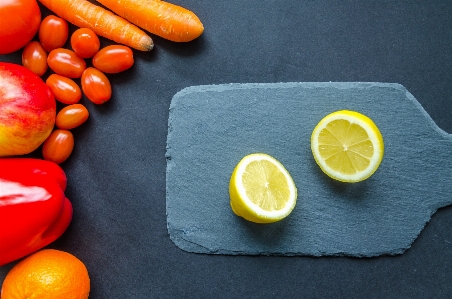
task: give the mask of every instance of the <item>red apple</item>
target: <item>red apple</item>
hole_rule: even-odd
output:
[[[54,127],[56,114],[56,102],[52,92],[40,77],[24,67],[16,64],[0,62],[0,156],[24,155],[30,153],[39,147],[51,133]]]

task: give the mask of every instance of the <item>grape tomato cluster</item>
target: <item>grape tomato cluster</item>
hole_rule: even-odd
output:
[[[42,149],[43,158],[59,164],[63,162],[71,155],[74,145],[74,137],[70,130],[82,125],[89,118],[89,110],[80,102],[84,95],[88,100],[97,105],[102,104],[110,100],[112,93],[111,83],[106,74],[115,74],[126,70],[134,65],[133,51],[128,47],[123,45],[111,45],[101,48],[99,37],[90,28],[79,28],[70,35],[69,28],[67,21],[54,15],[49,15],[42,20],[38,32],[38,41],[31,41],[24,48],[22,54],[22,65],[41,77],[45,75],[50,69],[51,73],[44,82],[54,94],[56,100],[65,105],[57,114],[55,123],[56,128],[43,144]],[[70,49],[63,48],[69,39]]]

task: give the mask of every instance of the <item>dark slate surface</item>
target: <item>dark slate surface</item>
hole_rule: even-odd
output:
[[[308,255],[318,256],[327,255],[369,256],[400,254],[407,250],[436,210],[452,203],[452,160],[450,156],[452,148],[452,136],[437,127],[421,106],[403,86],[396,84],[366,83],[279,83],[275,84],[243,84],[200,86],[186,88],[174,96],[170,109],[167,145],[167,204],[168,228],[172,241],[182,249],[191,252],[219,254]],[[322,174],[311,155],[310,136],[316,124],[327,114],[342,109],[358,111],[372,118],[384,136],[385,154],[382,163],[376,173],[366,181],[354,184],[339,183]],[[243,156],[256,152],[268,153],[279,160],[290,172],[298,189],[297,205],[289,217],[277,223],[265,225],[250,223],[232,213],[229,203],[228,184],[233,169]]]

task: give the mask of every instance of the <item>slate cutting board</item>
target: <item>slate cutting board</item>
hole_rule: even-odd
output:
[[[414,97],[401,85],[381,83],[331,83],[281,83],[207,85],[186,88],[175,95],[170,106],[167,142],[166,204],[167,212],[167,225],[170,238],[181,249],[190,252],[212,254],[251,255],[280,255],[335,256],[339,255],[365,257],[400,254],[408,249],[437,209],[451,204],[452,176],[452,137],[438,128]],[[355,110],[367,115],[377,124],[385,141],[385,155],[377,172],[366,181],[350,184],[337,182],[324,175],[314,161],[310,148],[310,135],[316,124],[326,115],[340,109]],[[243,156],[256,152],[264,152],[277,158],[290,172],[298,188],[297,205],[289,217],[277,223],[264,225],[251,223],[233,214],[229,205],[228,182],[233,169]]]

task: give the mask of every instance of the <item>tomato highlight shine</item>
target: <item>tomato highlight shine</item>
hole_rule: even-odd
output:
[[[129,47],[121,45],[111,45],[103,48],[96,53],[92,60],[93,66],[99,70],[105,73],[118,73],[126,70],[130,68],[134,63],[134,59],[132,50]]]
[[[51,51],[48,55],[47,62],[50,68],[56,73],[63,76],[70,78],[80,78],[83,72],[86,68],[86,62],[75,53],[74,51],[62,48],[58,48]]]
[[[26,45],[22,53],[22,65],[37,75],[40,76],[44,75],[48,68],[47,61],[47,53],[42,46],[38,41],[32,41]]]
[[[67,160],[67,159],[71,154],[73,150],[74,145],[74,141],[73,134],[69,130],[65,130],[57,129],[51,133],[49,137],[44,141],[42,148],[43,159],[59,164]]]
[[[39,35],[39,39],[44,49],[49,52],[55,49],[63,47],[68,39],[69,29],[67,21],[63,19],[53,15],[49,15],[43,19],[40,25],[38,35]]]
[[[46,81],[46,85],[50,88],[54,95],[56,99],[62,103],[67,104],[75,104],[79,102],[82,96],[82,92],[79,86],[72,79],[56,74],[51,74]]]
[[[87,109],[84,105],[80,104],[74,104],[65,107],[59,111],[56,117],[56,126],[60,129],[64,129],[69,130],[77,127],[84,123],[89,117],[89,113]]]
[[[71,46],[73,50],[79,57],[84,58],[90,58],[94,56],[99,50],[100,46],[100,41],[96,33],[92,30],[88,28],[78,28],[71,36],[71,41],[70,39]]]
[[[112,90],[110,82],[106,75],[97,69],[92,67],[88,67],[83,73],[81,79],[82,90],[86,97],[95,104],[102,104],[107,101],[111,99]]]

